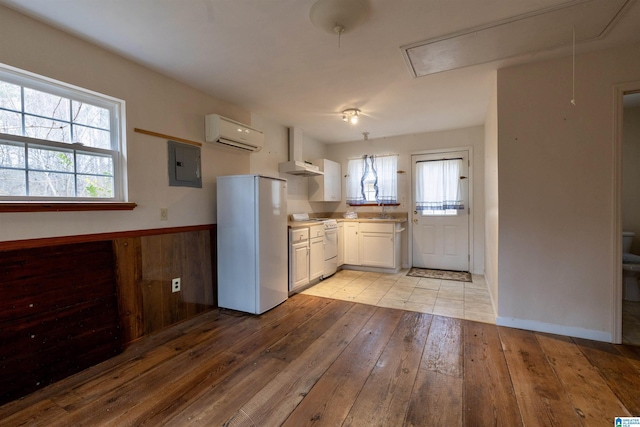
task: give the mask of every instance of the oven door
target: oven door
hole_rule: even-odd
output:
[[[335,229],[333,230],[325,230],[324,242],[324,246],[325,260],[331,259],[332,258],[337,257],[337,230]]]
[[[323,273],[323,278],[326,278],[334,274],[337,270],[337,229],[329,230],[325,230],[324,243],[325,257]]]

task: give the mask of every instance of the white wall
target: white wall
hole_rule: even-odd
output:
[[[258,152],[253,153],[249,156],[250,166],[250,173],[270,176],[281,177],[287,179],[290,177],[285,175],[280,176],[278,172],[278,164],[287,160],[288,154],[288,130],[287,128],[264,117],[256,114],[252,114],[251,119],[252,127],[260,130],[264,132],[265,140],[264,148]]]
[[[631,249],[632,253],[640,254],[640,107],[634,108],[625,108],[623,119],[623,160],[622,164],[623,180],[622,203],[622,218],[623,230],[637,233]]]
[[[485,207],[485,279],[495,310],[498,305],[498,287],[499,279],[498,272],[499,250],[498,244],[499,236],[499,216],[498,207],[499,201],[498,174],[498,122],[497,85],[497,72],[493,80],[493,95],[490,102],[484,128],[485,134]]]
[[[348,159],[358,157],[367,154],[399,154],[398,170],[406,173],[398,175],[398,196],[401,206],[385,208],[390,212],[409,212],[411,208],[411,154],[440,149],[450,149],[465,147],[472,147],[473,152],[472,169],[473,198],[471,207],[474,213],[473,232],[471,239],[473,258],[472,272],[476,274],[483,274],[484,268],[484,131],[482,126],[462,129],[439,132],[407,135],[338,144],[331,144],[327,145],[328,158],[341,163],[343,175],[347,169]],[[343,191],[343,203],[327,203],[327,208],[339,212],[345,212],[348,207],[345,202],[345,181],[343,177],[342,191]],[[381,212],[381,207],[360,207],[356,208],[356,212]],[[404,238],[405,246],[403,253],[403,264],[408,266],[408,239]]]
[[[614,144],[613,140],[614,84],[640,79],[640,44],[580,55],[576,58],[576,106],[571,106],[572,86],[571,57],[498,70],[499,246],[499,281],[498,322],[502,324],[609,341],[612,337],[612,291],[615,270],[621,267],[614,262],[614,246],[618,240],[614,232]]]
[[[1,214],[0,241],[34,238],[206,224],[215,223],[215,178],[219,175],[249,172],[249,154],[222,149],[206,144],[202,148],[203,189],[168,186],[167,145],[165,140],[132,132],[135,127],[198,141],[204,142],[204,115],[211,113],[218,113],[242,122],[249,122],[251,118],[249,113],[236,106],[221,101],[161,75],[105,50],[4,7],[0,5],[0,61],[5,64],[118,98],[126,101],[126,135],[128,170],[129,201],[137,203],[138,207],[131,211]],[[161,207],[169,208],[168,221],[160,221],[159,211]]]

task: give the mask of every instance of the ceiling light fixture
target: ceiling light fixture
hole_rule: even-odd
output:
[[[366,0],[318,0],[311,6],[309,17],[313,25],[317,28],[332,34],[337,34],[339,39],[342,34],[350,31],[364,21],[368,14],[368,8]]]
[[[348,108],[350,109],[345,109],[342,113],[343,115],[342,120],[345,122],[349,122],[354,125],[358,123],[359,115],[361,112],[361,110],[354,108]]]

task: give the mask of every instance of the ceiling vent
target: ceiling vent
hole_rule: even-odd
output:
[[[542,9],[473,28],[401,47],[412,77],[418,77],[550,49],[572,44],[574,27],[577,42],[591,41],[602,38],[610,31],[635,0],[574,0],[565,2],[557,6]]]

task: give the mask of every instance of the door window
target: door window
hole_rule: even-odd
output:
[[[456,159],[430,160],[418,161],[415,166],[416,180],[416,210],[423,216],[455,216],[460,211],[464,209],[464,202],[462,196],[460,181],[466,178],[461,176],[462,163],[462,159],[458,158]]]

